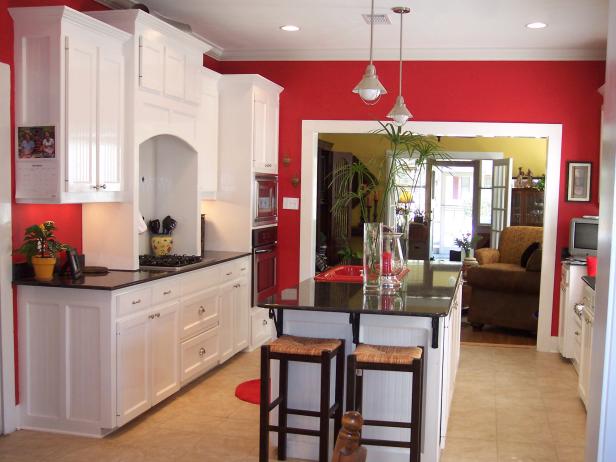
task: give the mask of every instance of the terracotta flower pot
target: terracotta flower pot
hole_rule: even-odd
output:
[[[32,259],[32,263],[34,270],[35,275],[35,279],[39,281],[49,281],[53,279],[53,274],[56,262],[56,257],[47,257],[33,256]]]

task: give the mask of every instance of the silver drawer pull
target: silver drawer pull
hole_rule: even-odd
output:
[[[262,322],[263,326],[265,326],[269,323],[268,322],[267,320],[263,320]]]
[[[199,314],[201,315],[205,313],[206,309],[202,306],[201,305],[198,311]]]
[[[163,294],[164,295],[168,295],[172,293],[172,290],[166,290],[168,291],[164,291]]]
[[[157,316],[154,314],[150,315],[148,317],[149,319],[153,319]]]
[[[138,300],[133,300],[132,303],[133,305],[137,305],[137,304],[141,303],[141,299],[136,299]]]
[[[246,271],[247,268],[241,268],[240,271]]]
[[[160,313],[156,313],[155,316],[156,318],[160,318]]]
[[[206,352],[205,348],[201,347],[203,348],[200,348],[199,352],[199,356],[202,357],[206,354]]]
[[[581,335],[580,334],[578,331],[576,331],[573,333],[577,336]]]
[[[227,272],[226,275],[228,276],[232,275],[232,272]]]

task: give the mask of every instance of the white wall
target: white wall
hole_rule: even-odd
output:
[[[0,166],[0,229],[0,315],[2,366],[2,399],[0,403],[0,412],[4,417],[0,423],[0,433],[7,433],[16,430],[15,383],[13,356],[14,352],[13,339],[13,303],[11,283],[12,279],[12,261],[11,257],[12,247],[11,194],[11,178],[10,111],[10,66],[0,63]]]
[[[586,462],[613,462],[616,458],[616,302],[615,296],[616,282],[614,278],[616,274],[616,247],[613,243],[613,239],[616,234],[616,224],[614,179],[616,172],[616,0],[610,0],[607,60],[606,67],[606,80],[603,110],[600,197],[599,241],[595,315],[593,329],[590,395],[588,410],[586,442]]]

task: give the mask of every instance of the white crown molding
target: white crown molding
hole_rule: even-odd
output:
[[[606,49],[515,49],[478,48],[474,49],[405,49],[403,53],[405,61],[414,60],[437,61],[604,61],[606,57]],[[237,50],[223,49],[222,54],[214,57],[223,61],[362,61],[368,59],[366,49],[276,50]],[[399,56],[399,49],[377,49],[374,54],[376,61],[397,61]]]

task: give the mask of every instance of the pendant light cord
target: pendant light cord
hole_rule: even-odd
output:
[[[373,37],[374,17],[374,0],[371,0],[371,6],[370,27],[370,64],[374,63],[373,62]]]
[[[404,15],[401,11],[400,16],[400,49],[399,54],[400,58],[399,73],[399,96],[403,95],[402,94],[402,56],[403,34],[403,19]]]

